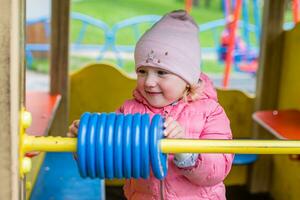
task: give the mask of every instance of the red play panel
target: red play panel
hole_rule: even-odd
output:
[[[253,114],[253,119],[277,137],[281,139],[300,140],[300,111],[298,110],[274,110],[272,111],[258,111]]]
[[[240,70],[245,72],[252,73],[256,73],[257,69],[258,69],[258,65],[257,61],[252,61],[251,63],[245,64],[240,64],[239,67]]]
[[[55,94],[57,95],[49,95],[51,94],[47,92],[33,91],[35,92],[28,91],[30,92],[26,92],[26,110],[30,112],[32,115],[32,122],[31,126],[25,131],[30,135],[39,136],[47,135],[49,131],[50,126],[54,117],[60,101],[61,99],[61,95]]]

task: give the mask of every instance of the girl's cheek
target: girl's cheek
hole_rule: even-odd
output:
[[[140,79],[137,80],[137,85],[138,89],[141,89],[143,86],[144,85],[142,80]]]

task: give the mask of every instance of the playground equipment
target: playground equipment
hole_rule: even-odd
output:
[[[110,179],[115,178],[148,178],[150,175],[150,164],[155,178],[162,179],[167,175],[167,157],[166,153],[234,153],[247,154],[251,153],[266,154],[300,154],[300,140],[288,141],[254,140],[208,140],[186,139],[163,139],[163,118],[159,115],[154,115],[151,121],[148,114],[142,114],[127,115],[111,113],[110,114],[86,113],[81,116],[78,132],[78,138],[42,137],[29,136],[22,132],[21,135],[20,160],[22,164],[21,171],[21,177],[30,170],[30,163],[29,158],[23,158],[25,152],[34,151],[61,152],[77,152],[79,170],[82,177],[99,178],[106,178]],[[29,112],[23,112],[23,120],[24,128],[29,126],[31,120]]]
[[[132,53],[134,49],[134,45],[126,44],[117,44],[117,40],[123,30],[131,31],[133,36],[133,43],[136,43],[142,34],[144,30],[140,29],[142,25],[146,25],[150,26],[161,18],[161,16],[155,15],[147,15],[134,17],[127,19],[121,21],[115,24],[111,27],[102,21],[80,13],[72,12],[70,18],[70,20],[75,23],[73,24],[79,27],[79,32],[73,40],[71,44],[71,50],[75,53],[93,52],[97,52],[96,60],[102,60],[106,54],[110,51],[114,53],[118,65],[122,67],[124,64],[124,57],[120,54],[128,52]],[[50,44],[43,42],[36,43],[26,43],[26,51],[27,63],[29,67],[31,67],[34,59],[33,52],[48,52],[50,48]],[[27,21],[27,26],[31,26],[37,24],[41,24],[44,30],[44,34],[47,39],[50,35],[50,22],[48,17],[42,17],[37,19]],[[86,43],[85,40],[87,33],[92,35],[97,34],[98,40],[94,43]],[[129,41],[132,38],[128,38]]]
[[[101,20],[95,19],[89,16],[74,12],[70,15],[71,20],[72,20],[80,26],[79,32],[75,40],[71,45],[71,49],[74,51],[79,51],[79,52],[83,50],[87,51],[92,50],[99,52],[99,56],[108,49],[109,49],[112,44],[110,39],[111,35],[110,29],[108,25]],[[27,64],[30,68],[33,63],[33,52],[48,52],[50,49],[50,44],[46,42],[39,42],[35,43],[26,43],[26,51]],[[84,43],[85,35],[89,27],[96,30],[104,35],[104,39],[103,44],[92,44]],[[26,23],[27,26],[32,26],[37,24],[41,24],[44,30],[43,31],[46,38],[50,37],[50,19],[47,17],[42,17],[32,20],[28,20]]]
[[[251,46],[249,30],[250,30],[249,15],[248,9],[249,5],[247,0],[241,1],[242,0],[233,1],[227,0],[223,0],[224,13],[227,24],[221,38],[221,46],[219,50],[219,59],[225,62],[225,68],[223,82],[223,87],[227,87],[228,85],[232,62],[237,71],[247,72],[250,73],[255,74],[257,69],[257,57],[258,53],[257,46],[259,46],[260,30],[260,21],[258,1],[256,0],[253,1],[253,7],[255,36],[256,42],[256,49]],[[237,28],[239,27],[239,23],[243,23],[243,38],[238,35]],[[241,11],[243,16],[243,21],[239,22],[239,18]]]
[[[117,64],[122,67],[124,64],[124,60],[133,58],[131,55],[134,48],[134,44],[140,36],[142,31],[138,28],[141,24],[146,23],[153,24],[161,17],[156,15],[141,16],[128,19],[117,23],[111,28],[102,21],[79,13],[71,13],[71,19],[80,23],[81,27],[77,36],[73,41],[71,45],[72,51],[79,54],[94,51],[92,52],[97,52],[96,60],[102,60],[107,53],[111,52],[116,59]],[[257,69],[257,59],[261,25],[260,24],[260,1],[258,0],[250,1],[246,0],[242,2],[240,11],[242,15],[242,20],[238,20],[236,28],[241,30],[242,34],[240,36],[237,32],[234,42],[232,61],[233,66],[236,71],[246,72],[251,74],[255,74]],[[214,42],[215,44],[213,50],[218,52],[219,59],[225,62],[229,46],[231,32],[229,27],[231,27],[230,22],[232,19],[232,14],[230,10],[237,10],[236,4],[228,0],[223,0],[223,4],[225,19],[214,21],[199,25],[201,33],[207,30],[225,26],[226,28],[221,37],[221,46],[220,43],[220,36],[213,31]],[[33,52],[41,51],[44,52],[49,50],[49,44],[36,43],[30,43],[26,45],[27,62],[29,67],[32,66],[33,60]],[[121,45],[117,43],[117,35],[121,35],[120,32],[125,29],[132,29],[135,41],[129,42],[133,44],[123,44]],[[84,40],[87,33],[92,34],[86,29],[92,29],[90,28],[96,29],[99,36],[99,41],[94,44],[87,44]],[[28,25],[32,25],[36,23],[43,23],[45,27],[45,35],[49,37],[49,20],[45,18],[33,20],[27,22]],[[295,0],[293,5],[294,7],[294,19],[298,18],[297,17],[296,7],[299,7],[299,3]],[[209,52],[212,48],[210,47],[202,46],[203,53]],[[252,11],[253,15],[253,24],[250,23],[249,13]],[[284,27],[291,27],[293,23],[286,23]],[[185,5],[191,5],[190,1],[186,1]],[[187,9],[192,9],[188,6],[187,6]],[[250,12],[249,8],[253,8]],[[211,27],[208,29],[205,27]]]
[[[124,57],[120,54],[123,52],[127,53],[131,53],[134,52],[134,45],[145,31],[145,27],[143,28],[142,29],[142,25],[148,25],[149,27],[159,20],[162,17],[158,15],[146,15],[142,16],[138,16],[123,20],[113,25],[111,29],[111,38],[110,36],[112,47],[111,45],[111,50],[116,53],[117,63],[121,68],[124,64]],[[129,40],[131,39],[128,36],[133,35],[132,42],[134,43],[130,44],[118,44],[117,39],[122,35],[122,31],[127,31],[125,30],[133,32],[132,33],[134,34],[127,34],[127,38]],[[98,60],[102,59],[104,57],[98,57]]]
[[[232,63],[234,68],[234,69],[241,72],[245,72],[255,74],[257,70],[258,66],[257,59],[259,51],[258,50],[260,39],[261,28],[260,19],[260,13],[259,0],[252,0],[253,16],[254,25],[250,24],[249,17],[249,0],[239,0],[235,1],[227,0],[223,0],[223,7],[225,18],[227,22],[227,25],[221,37],[221,46],[219,49],[219,59],[225,62],[225,69],[223,83],[223,87],[227,88],[229,79],[229,75],[231,68]],[[299,0],[293,0],[292,4],[293,20],[295,25],[300,19],[299,16]],[[255,46],[251,45],[250,34],[252,29],[254,29]],[[242,33],[243,37],[240,36],[237,29],[241,23],[243,24]],[[284,25],[285,29],[289,29],[294,25],[291,23],[285,23]],[[243,20],[239,21],[239,16],[242,12],[242,19]]]
[[[19,116],[22,99],[22,90],[17,89],[25,83],[20,81],[21,73],[23,60],[17,52],[21,52],[22,47],[20,45],[24,39],[22,34],[21,17],[19,16],[22,12],[21,5],[21,1],[4,1],[2,7],[5,12],[1,12],[1,27],[6,27],[4,32],[0,33],[5,45],[2,46],[3,53],[1,55],[3,62],[1,62],[1,87],[4,91],[1,97],[1,108],[3,111],[1,117],[1,121],[3,125],[1,133],[1,147],[0,156],[3,162],[0,162],[2,169],[0,174],[2,186],[0,193],[1,199],[18,199],[20,184],[24,179],[19,179],[16,172],[19,163],[16,159],[18,146]],[[258,81],[258,86],[256,104],[258,105],[255,109],[271,109],[273,108],[284,109],[292,107],[299,108],[299,82],[295,82],[299,73],[299,60],[297,56],[294,52],[298,52],[299,47],[299,43],[296,42],[299,37],[299,26],[285,33],[282,29],[284,8],[284,0],[272,1],[266,0],[264,12],[264,25],[265,29],[262,39],[263,52],[260,61],[263,63],[260,69],[261,77]],[[254,175],[254,185],[260,191],[270,191],[271,195],[280,199],[284,199],[288,196],[291,199],[299,199],[299,176],[297,172],[299,169],[299,165],[283,156],[275,156],[271,159],[274,170],[268,168],[268,162],[262,158],[259,163],[255,164],[255,171],[250,172]],[[54,37],[54,52],[52,59],[53,63],[52,68],[57,67],[56,73],[53,73],[52,78],[59,77],[63,77],[64,82],[60,85],[56,78],[53,82],[62,87],[63,100],[68,97],[64,93],[64,83],[68,82],[68,76],[63,76],[63,69],[66,69],[67,57],[64,53],[68,47],[67,42],[67,37],[58,37],[69,32],[63,29],[69,20],[61,20],[64,16],[68,16],[68,10],[65,5],[67,1],[60,1],[54,0],[55,6],[51,6],[54,10],[54,24],[56,25]],[[270,187],[265,187],[268,174],[272,179],[272,183]],[[256,173],[258,167],[263,168],[262,173]],[[61,114],[58,117],[60,123],[63,118]],[[62,47],[56,44],[64,44]],[[264,173],[266,177],[259,175]],[[262,184],[260,179],[263,179]]]
[[[71,15],[71,22],[79,28],[79,32],[76,37],[71,39],[71,49],[73,53],[78,54],[86,52],[92,52],[96,53],[95,60],[102,60],[109,52],[113,53],[116,59],[116,63],[121,67],[124,66],[124,61],[127,59],[132,59],[131,57],[127,58],[124,54],[131,54],[134,50],[134,45],[145,30],[146,25],[150,26],[161,18],[161,16],[155,15],[149,15],[139,16],[123,20],[110,27],[104,22],[102,21],[80,13],[73,12]],[[213,43],[208,46],[202,45],[202,53],[215,53],[220,48],[219,41],[219,31],[220,27],[224,27],[226,24],[225,18],[201,24],[199,24],[200,33],[200,41],[202,33],[213,35]],[[33,53],[36,52],[47,52],[50,48],[50,44],[41,42],[35,43],[31,42],[26,44],[26,54],[28,67],[32,66],[34,58]],[[43,28],[45,37],[51,36],[50,35],[49,19],[45,18],[41,18],[39,19],[26,21],[28,26],[34,26],[40,24]],[[87,43],[85,39],[87,35],[95,35],[100,40],[92,43]],[[118,39],[124,35],[126,33],[128,42],[127,44],[119,44]],[[248,31],[252,33],[255,32],[255,26],[251,24],[247,25]],[[246,26],[246,23],[241,22],[237,25],[242,28]]]
[[[193,0],[185,0],[185,9],[189,14],[191,12],[193,4]]]

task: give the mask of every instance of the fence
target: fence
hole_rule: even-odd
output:
[[[153,24],[161,18],[161,16],[155,15],[149,15],[139,16],[123,20],[115,24],[111,27],[101,20],[93,18],[89,16],[78,13],[71,13],[71,19],[77,27],[78,33],[75,38],[72,38],[70,46],[71,52],[82,52],[86,51],[91,52],[91,51],[96,53],[96,60],[102,60],[107,53],[113,53],[116,59],[117,64],[122,67],[124,64],[124,53],[133,53],[135,44],[144,32]],[[221,34],[224,30],[226,23],[225,19],[221,19],[202,24],[199,24],[200,34],[199,36],[202,48],[202,55],[224,53],[220,51],[221,44],[220,43]],[[246,34],[248,38],[242,38],[246,41],[247,51],[255,52],[256,56],[258,53],[258,48],[259,38],[254,36],[257,34],[257,27],[251,24],[247,24],[240,20],[239,25],[239,29],[243,29],[243,31],[250,32]],[[50,46],[47,39],[45,42],[40,42],[34,43],[30,42],[26,44],[26,49],[27,65],[31,67],[34,59],[33,52],[49,52]],[[42,18],[34,20],[27,21],[27,26],[38,24],[42,24],[45,37],[49,38],[50,34],[50,22],[48,18]],[[92,29],[91,28],[97,31],[99,41],[93,43],[85,42],[89,35],[88,29]],[[123,38],[123,41],[127,41],[127,44],[120,44],[118,37],[119,38]],[[238,56],[243,52],[235,51],[235,56]],[[201,39],[206,34],[208,34],[205,40]],[[252,37],[248,34],[253,33]]]

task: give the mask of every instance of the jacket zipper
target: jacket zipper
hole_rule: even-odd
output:
[[[163,184],[163,180],[160,180],[160,195],[161,195],[160,199],[163,200],[164,200],[164,191]]]
[[[163,186],[163,180],[160,180],[160,199],[163,200],[164,200],[164,186],[163,188],[164,184]],[[166,119],[169,115],[170,113],[170,111],[164,109],[163,112],[162,116],[163,115]],[[172,105],[173,106],[177,104],[177,103],[177,102]]]
[[[166,110],[164,110],[162,115],[166,118],[168,117],[169,112]]]

